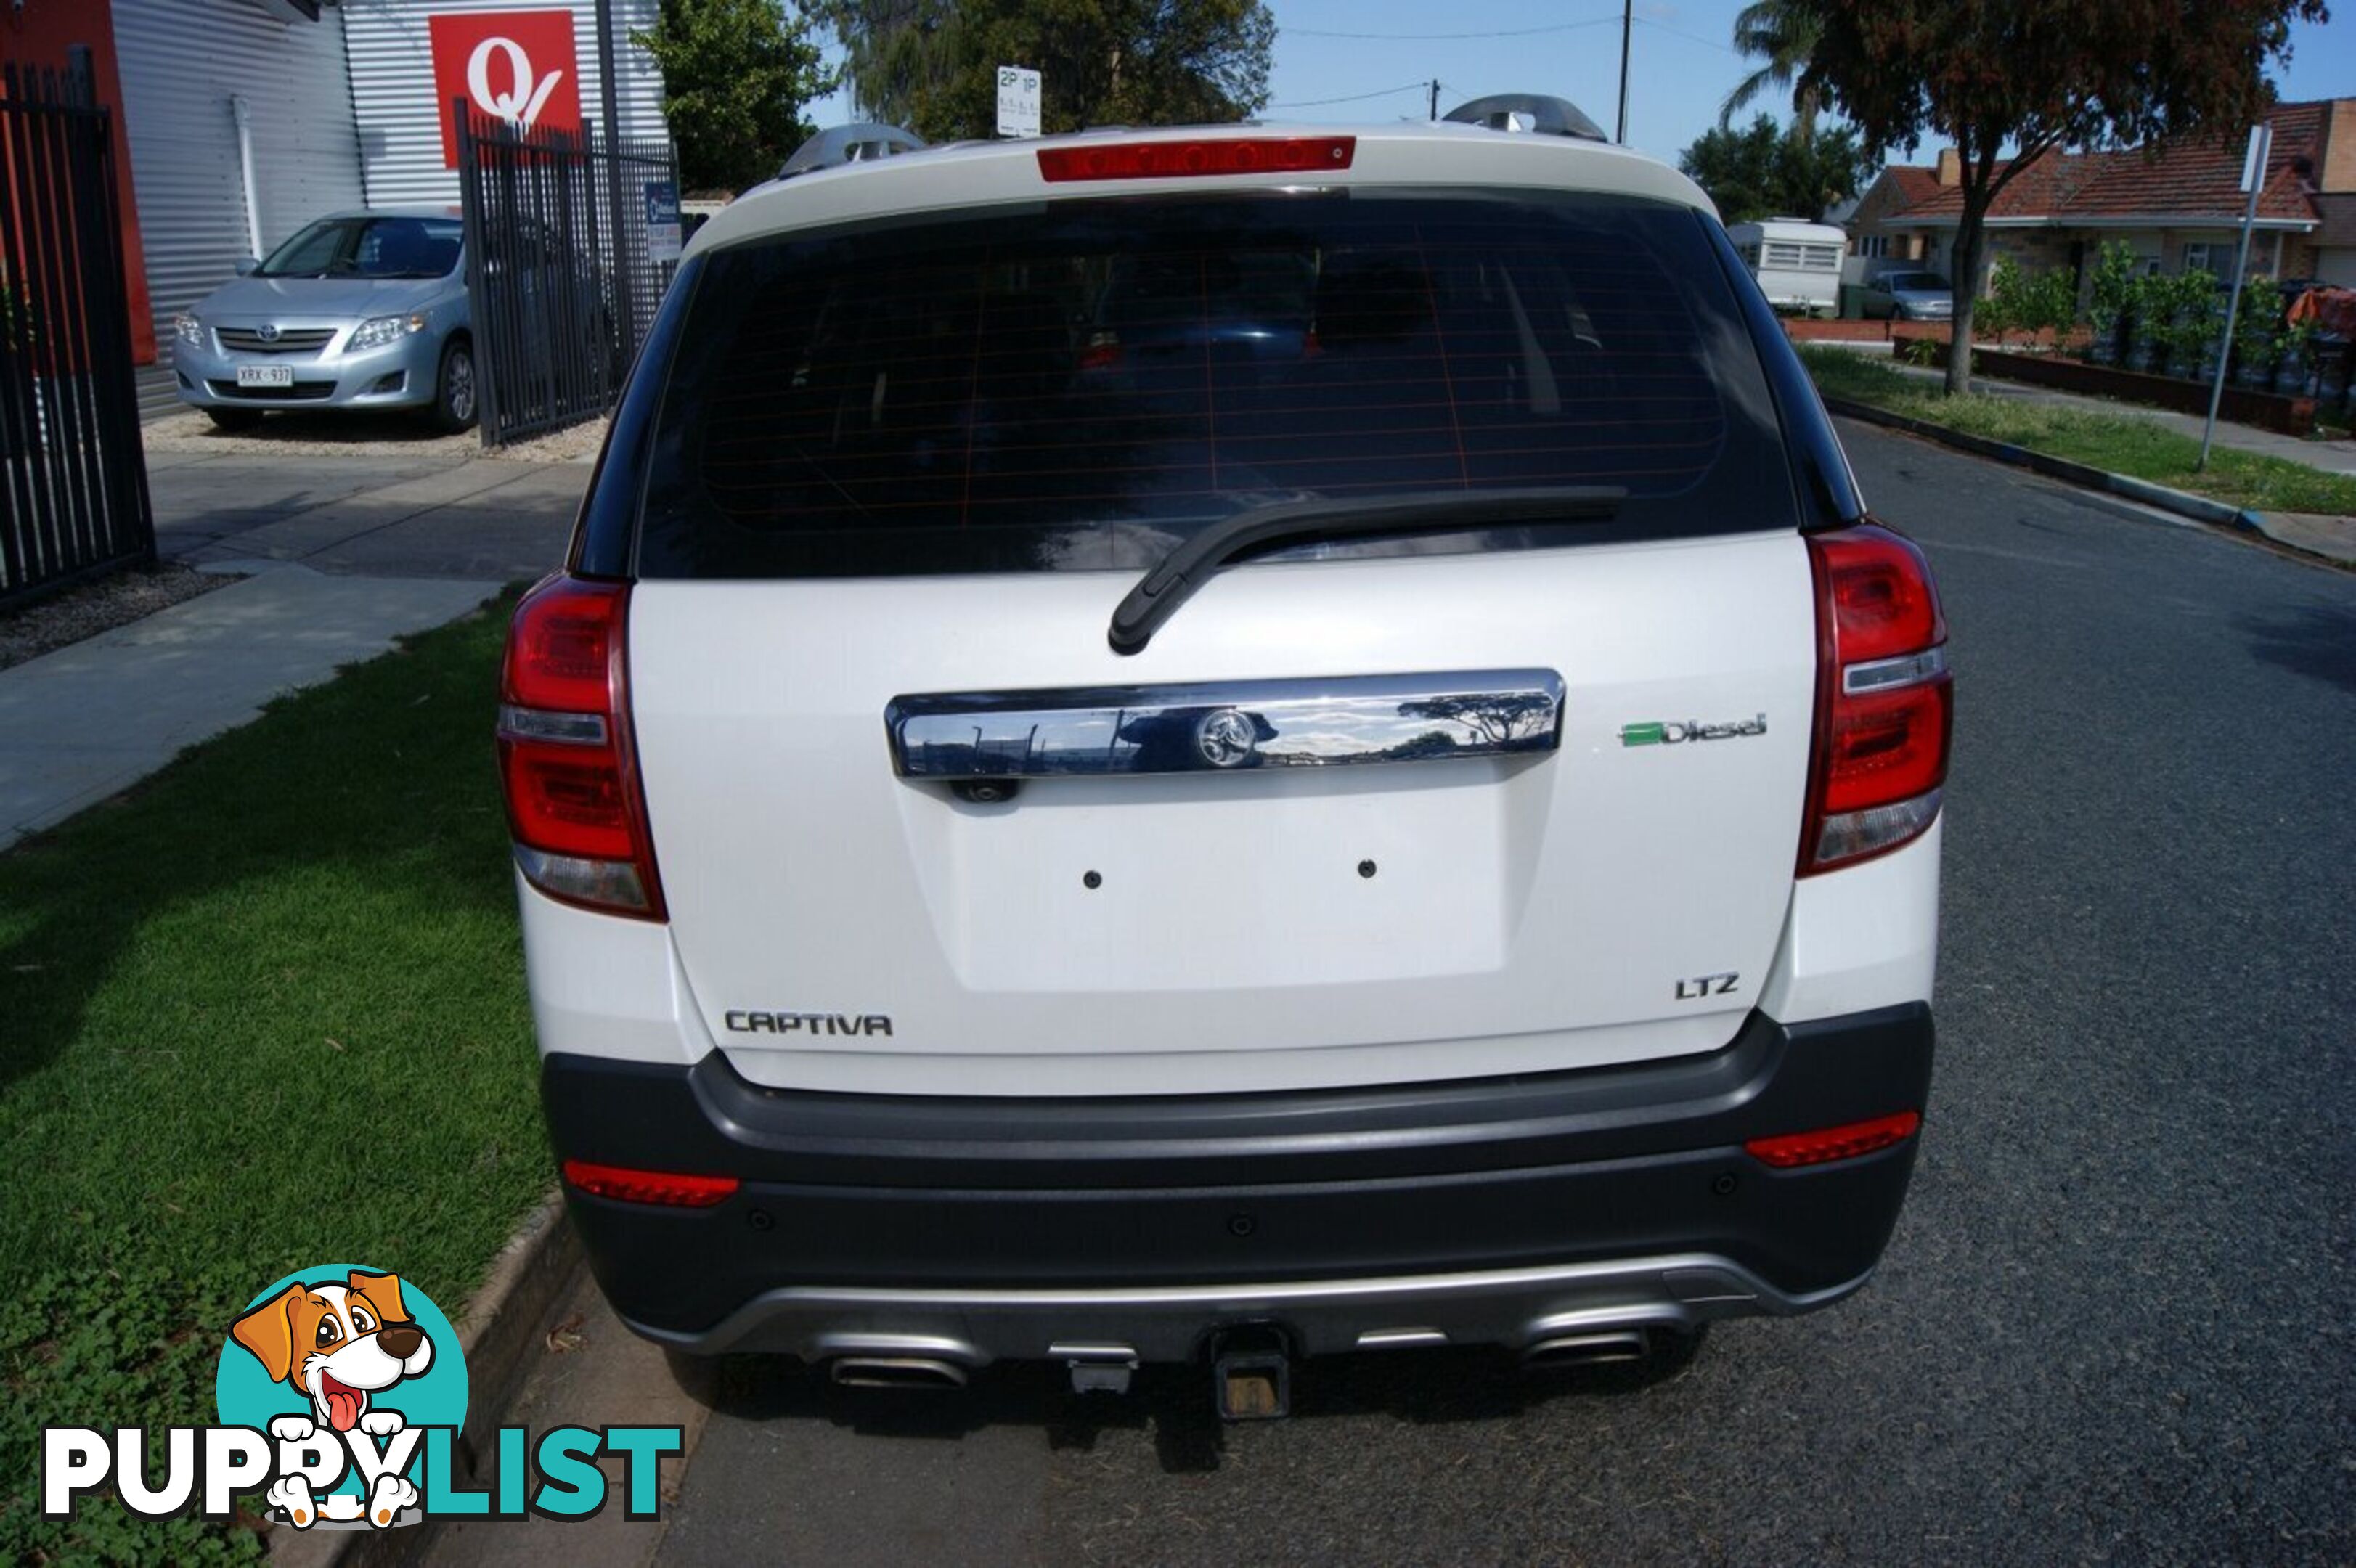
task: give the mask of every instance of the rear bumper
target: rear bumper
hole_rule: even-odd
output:
[[[1144,1360],[1185,1359],[1212,1330],[1238,1322],[1276,1322],[1305,1354],[1391,1343],[1528,1344],[1595,1328],[1688,1327],[1717,1317],[1807,1310],[1854,1290],[1871,1272],[1893,1227],[1912,1172],[1914,1142],[1819,1168],[1772,1171],[1742,1151],[1745,1139],[1838,1125],[1923,1106],[1933,1053],[1930,1009],[1918,1004],[1791,1027],[1752,1014],[1733,1043],[1704,1058],[1574,1072],[1360,1090],[1117,1100],[1001,1101],[781,1093],[747,1084],[716,1051],[691,1069],[552,1054],[543,1065],[543,1104],[559,1157],[741,1179],[737,1193],[710,1210],[659,1209],[567,1191],[571,1211],[605,1295],[637,1332],[690,1351],[776,1350],[812,1359],[883,1349],[960,1361],[1051,1358],[1076,1342],[1122,1347]]]

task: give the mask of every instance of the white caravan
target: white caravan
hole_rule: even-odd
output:
[[[1847,236],[1841,228],[1789,218],[1776,218],[1729,227],[1728,235],[1776,311],[1828,315],[1837,315]]]

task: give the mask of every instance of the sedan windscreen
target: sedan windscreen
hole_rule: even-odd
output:
[[[1294,553],[1377,555],[1783,528],[1797,522],[1791,473],[1759,359],[1702,215],[1673,205],[1581,192],[1483,191],[1094,198],[788,235],[713,251],[696,272],[657,428],[636,564],[644,577],[790,576],[1141,568],[1211,521],[1272,503],[1499,488],[1612,486],[1628,497],[1611,522],[1462,535],[1320,542]]]
[[[260,276],[292,278],[432,278],[452,272],[460,256],[463,230],[460,219],[424,217],[369,216],[323,219],[305,228],[274,251],[258,271]]]

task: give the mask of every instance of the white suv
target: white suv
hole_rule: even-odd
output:
[[[499,727],[550,1129],[596,1277],[634,1329],[687,1352],[790,1351],[853,1381],[952,1381],[1000,1358],[1065,1360],[1081,1387],[1121,1387],[1138,1361],[1222,1358],[1233,1414],[1280,1408],[1290,1358],[1371,1348],[1486,1343],[1550,1362],[1632,1356],[1725,1316],[1822,1307],[1868,1278],[1901,1210],[1931,1072],[1941,803],[1952,716],[1942,612],[1921,552],[1868,519],[1821,404],[1700,191],[1660,163],[1587,138],[1448,124],[1124,131],[929,150],[765,187],[698,234],[627,388],[563,571],[516,612]]]

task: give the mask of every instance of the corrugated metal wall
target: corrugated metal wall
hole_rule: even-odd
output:
[[[456,171],[444,167],[427,21],[428,15],[500,11],[567,10],[573,11],[577,80],[584,123],[598,124],[601,88],[593,0],[566,5],[536,4],[533,0],[343,0],[342,9],[367,191],[370,204],[459,201]],[[627,42],[631,32],[654,27],[659,0],[614,0],[618,101],[624,137],[667,139],[661,74],[649,55]]]
[[[253,0],[113,0],[112,16],[134,194],[159,352],[167,365],[172,341],[169,319],[233,276],[234,260],[251,251],[242,177],[230,97],[247,100],[253,145],[259,216],[265,250],[323,212],[360,205],[362,183],[340,13],[326,9],[318,22],[289,21]],[[151,378],[148,383],[169,398],[169,378]]]

